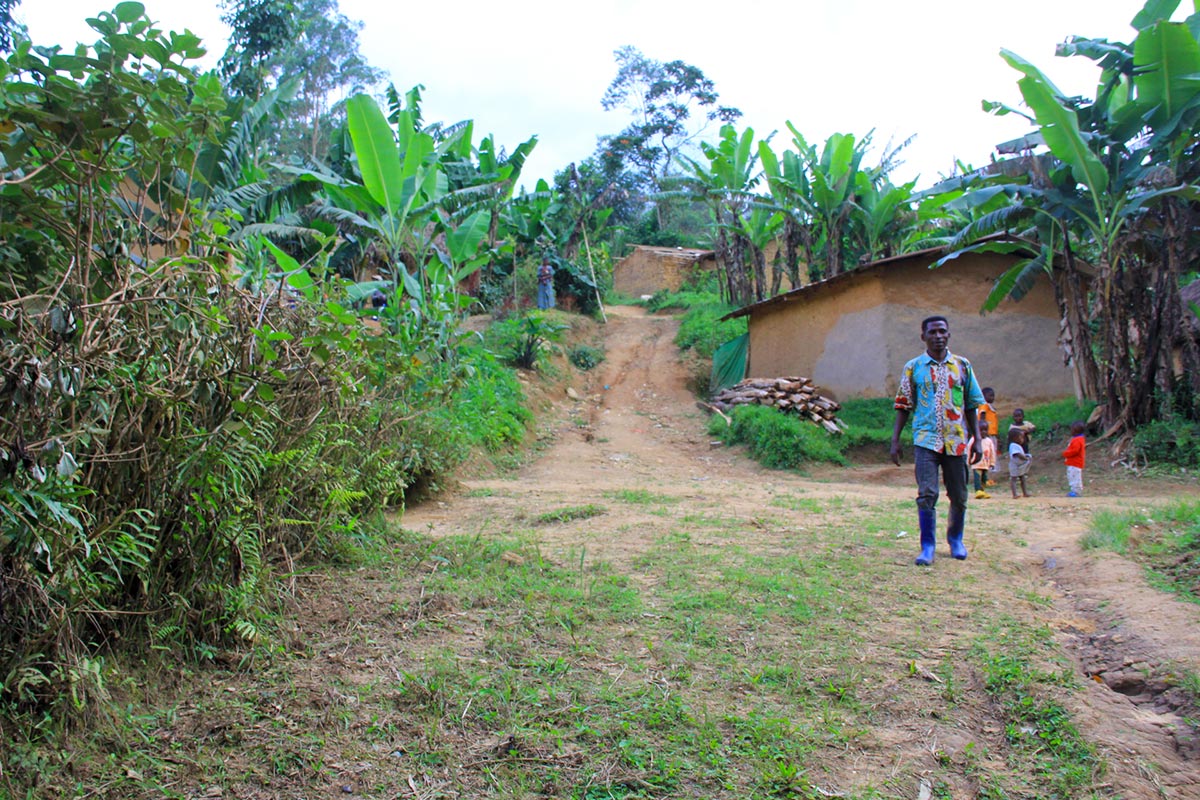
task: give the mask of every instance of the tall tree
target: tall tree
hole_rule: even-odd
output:
[[[295,11],[294,36],[267,57],[265,67],[277,82],[296,76],[298,86],[289,111],[278,132],[278,144],[281,153],[300,155],[314,160],[322,158],[328,149],[331,136],[345,118],[344,99],[353,94],[370,90],[386,78],[385,72],[370,65],[359,50],[359,35],[364,23],[349,19],[340,12],[337,0],[292,0]]]
[[[743,221],[755,199],[752,193],[759,180],[753,130],[748,128],[739,135],[731,124],[721,127],[721,138],[716,145],[701,143],[705,163],[683,157],[689,172],[686,182],[693,196],[703,199],[710,208],[715,228],[714,248],[716,252],[718,267],[724,274],[729,301],[740,306],[763,299],[763,282],[755,280],[755,264],[747,264],[747,253],[753,254]]]
[[[10,52],[13,44],[13,34],[16,24],[12,16],[13,9],[20,3],[20,0],[0,0],[0,53],[5,52]]]
[[[614,52],[619,71],[602,98],[602,106],[607,110],[626,108],[632,112],[635,119],[618,134],[600,138],[600,150],[605,157],[626,164],[642,179],[644,191],[648,194],[660,189],[664,179],[672,170],[682,150],[697,140],[711,122],[731,123],[742,117],[739,109],[719,105],[714,83],[698,68],[679,60],[664,63],[648,57],[632,46],[625,46]],[[699,119],[693,119],[693,111],[699,112]]]
[[[253,101],[261,97],[269,87],[270,72],[267,61],[294,38],[297,22],[295,4],[290,0],[222,0],[223,20],[231,29],[228,47],[220,62],[220,72],[235,96],[248,98]]]

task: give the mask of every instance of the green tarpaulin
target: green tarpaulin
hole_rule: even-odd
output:
[[[748,343],[748,334],[744,334],[734,339],[729,341],[717,348],[713,355],[713,367],[710,382],[710,396],[724,388],[735,385],[745,377]]]

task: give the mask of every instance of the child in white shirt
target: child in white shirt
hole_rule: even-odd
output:
[[[1008,432],[1009,471],[1012,494],[1014,498],[1018,498],[1017,487],[1019,482],[1022,497],[1030,497],[1026,487],[1025,477],[1028,472],[1032,458],[1027,451],[1028,433],[1022,428],[1014,426]]]

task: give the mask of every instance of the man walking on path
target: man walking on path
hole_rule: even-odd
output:
[[[925,353],[907,362],[903,370],[894,404],[896,415],[890,451],[893,462],[899,466],[902,457],[901,432],[911,416],[913,425],[915,475],[918,489],[917,503],[920,531],[921,554],[914,560],[917,565],[932,565],[935,556],[937,520],[935,508],[938,497],[939,469],[950,504],[946,533],[951,555],[960,561],[968,556],[963,540],[968,490],[968,468],[983,456],[977,422],[977,409],[985,401],[969,360],[948,351],[950,332],[946,317],[932,316],[923,320],[921,338],[926,347]]]

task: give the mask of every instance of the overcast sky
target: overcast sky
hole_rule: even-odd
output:
[[[701,69],[715,84],[721,103],[742,109],[740,128],[751,127],[760,139],[777,130],[777,152],[792,139],[784,123],[790,120],[812,143],[838,131],[862,136],[873,129],[876,148],[914,136],[894,177],[927,186],[951,171],[956,158],[977,166],[987,162],[995,144],[1028,132],[1023,119],[990,117],[979,109],[983,99],[1020,104],[1015,73],[998,55],[1005,47],[1038,65],[1066,92],[1093,96],[1098,70],[1084,58],[1057,59],[1054,46],[1071,34],[1129,41],[1133,33],[1128,23],[1142,6],[1141,0],[1008,0],[998,3],[969,0],[702,0],[482,1],[394,3],[377,0],[339,0],[343,15],[364,22],[361,51],[372,65],[387,71],[400,91],[423,83],[426,121],[475,120],[476,141],[489,132],[508,150],[535,134],[540,141],[522,176],[526,187],[593,153],[598,135],[620,131],[628,118],[601,108],[600,100],[617,71],[612,51],[627,44],[660,61],[680,59]],[[83,20],[115,4],[94,0],[24,0],[14,14],[28,25],[34,44],[93,43],[97,37]],[[190,29],[204,39],[214,63],[224,49],[227,32],[214,1],[144,0],[149,15],[168,30]]]

